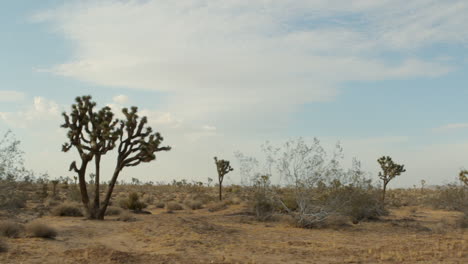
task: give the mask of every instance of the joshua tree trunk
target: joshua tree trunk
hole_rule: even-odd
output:
[[[384,182],[383,184],[382,199],[382,205],[383,207],[385,203],[386,189],[388,182]]]
[[[101,155],[96,153],[95,158],[95,192],[94,201],[93,205],[91,209],[92,213],[91,214],[93,219],[94,219],[98,218],[100,209],[100,165]]]
[[[222,201],[222,181],[220,181],[219,184],[219,200]]]
[[[110,183],[109,184],[108,189],[100,210],[99,209],[99,213],[97,219],[102,220],[104,219],[105,213],[107,209],[110,199],[118,177],[120,172],[122,169],[121,165],[117,166],[115,170],[112,178]]]

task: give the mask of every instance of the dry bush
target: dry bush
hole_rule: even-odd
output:
[[[136,221],[136,218],[134,217],[133,216],[130,212],[126,211],[124,211],[124,213],[123,211],[117,219],[116,219],[117,221],[130,222]]]
[[[0,181],[0,209],[9,210],[15,210],[27,207],[26,206],[27,199],[28,197],[24,191],[18,189],[18,185],[16,182],[8,181]]]
[[[113,206],[109,206],[111,207],[108,207],[105,213],[106,216],[114,216],[121,215],[122,213],[122,209],[118,207]]]
[[[51,210],[51,214],[55,216],[64,216],[75,217],[79,217],[83,216],[81,205],[77,203],[64,203],[55,207]]]
[[[182,205],[176,202],[169,202],[166,204],[166,208],[167,212],[172,212],[178,210],[183,210],[183,209]]]
[[[18,237],[21,232],[23,228],[23,226],[19,224],[9,221],[4,221],[0,222],[0,235],[3,236],[7,237],[14,238]]]
[[[186,200],[185,203],[186,206],[193,210],[202,209],[203,207],[203,205],[201,201],[193,200]]]
[[[161,201],[160,201],[155,204],[156,208],[164,208],[165,207],[165,203]]]
[[[147,204],[138,200],[140,199],[138,193],[134,192],[133,192],[129,194],[128,198],[124,199],[119,201],[119,206],[124,209],[127,209],[136,211],[140,211],[148,206],[147,205]]]
[[[57,235],[57,231],[53,228],[43,223],[37,222],[33,222],[26,225],[26,232],[30,235],[28,236],[35,237],[54,239]]]
[[[461,211],[468,210],[468,190],[460,186],[453,184],[449,184],[445,186],[438,187],[436,191],[431,196],[427,198],[427,203],[437,209],[441,209]]]
[[[8,250],[8,246],[5,240],[4,239],[0,239],[0,253],[7,252]]]
[[[456,226],[460,228],[468,228],[468,210],[466,210],[462,213],[464,214],[456,221]]]
[[[80,202],[81,200],[81,195],[80,191],[77,186],[75,186],[75,185],[68,189],[67,196],[67,200],[75,202]]]
[[[220,201],[218,202],[213,202],[207,205],[208,211],[211,212],[215,212],[227,209],[228,207],[228,201]]]

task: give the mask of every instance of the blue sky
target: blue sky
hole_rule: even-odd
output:
[[[236,149],[255,156],[261,143],[267,140],[279,144],[288,139],[301,136],[307,139],[318,137],[328,147],[338,140],[343,144],[346,157],[356,156],[376,178],[378,156],[389,154],[406,165],[409,171],[393,186],[411,186],[425,179],[430,185],[452,181],[461,167],[468,167],[468,120],[466,106],[468,95],[467,17],[468,4],[463,1],[443,1],[421,0],[408,3],[404,1],[338,0],[324,1],[243,1],[208,3],[198,0],[170,1],[21,1],[5,2],[0,12],[0,96],[0,130],[12,129],[23,144],[28,165],[36,171],[47,171],[54,177],[67,174],[66,169],[74,155],[63,155],[59,150],[65,134],[59,129],[61,112],[67,109],[76,95],[91,94],[100,105],[109,105],[118,111],[122,106],[137,105],[175,149],[170,153],[162,153],[158,161],[127,172],[123,177],[140,176],[143,180],[202,179],[214,176],[211,158],[216,155],[232,159]],[[236,182],[239,176],[232,174],[230,181]]]

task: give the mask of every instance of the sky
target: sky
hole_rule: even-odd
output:
[[[429,184],[443,184],[454,181],[460,169],[468,166],[468,114],[466,103],[468,96],[468,1],[400,0],[236,0],[216,1],[194,0],[107,0],[99,1],[19,0],[2,3],[0,14],[0,133],[11,130],[22,143],[27,166],[37,172],[48,172],[52,178],[73,175],[67,170],[76,155],[61,153],[61,145],[66,141],[61,113],[69,110],[76,96],[91,94],[100,107],[108,105],[117,112],[123,107],[138,106],[142,115],[147,116],[152,127],[164,136],[164,142],[172,147],[172,151],[157,154],[157,161],[125,170],[121,177],[128,181],[133,177],[152,182],[187,179],[206,182],[208,177],[216,178],[213,156],[232,160],[235,171],[229,174],[228,182],[237,183],[241,179],[233,152],[240,151],[247,155],[260,157],[260,147],[266,140],[278,146],[287,140],[302,137],[309,142],[316,136],[330,152],[338,140],[344,149],[345,167],[351,165],[351,158],[356,157],[376,182],[378,170],[377,157],[390,154],[396,162],[405,164],[407,172],[392,183],[393,187],[410,187],[424,180]],[[104,158],[104,178],[109,178],[115,156]]]

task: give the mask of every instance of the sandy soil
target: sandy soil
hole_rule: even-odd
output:
[[[206,209],[178,211],[170,214],[162,209],[151,209],[152,215],[135,215],[137,221],[131,222],[116,221],[111,217],[104,221],[91,221],[80,218],[43,216],[40,220],[59,230],[59,236],[54,240],[34,238],[24,238],[8,239],[9,249],[7,253],[0,253],[0,263],[205,263],[468,263],[468,231],[451,226],[459,215],[453,212],[405,208],[392,211],[391,215],[381,221],[373,222],[362,222],[358,224],[332,229],[315,229],[311,230],[296,228],[284,221],[272,222],[257,222],[252,217],[245,214],[242,205],[234,205],[224,211],[210,212]]]

